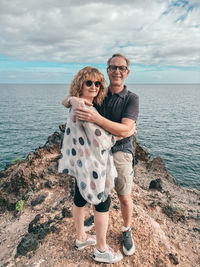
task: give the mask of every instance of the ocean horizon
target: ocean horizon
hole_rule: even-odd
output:
[[[163,159],[171,175],[176,179],[177,183],[183,186],[200,190],[200,165],[199,161],[200,151],[200,127],[199,123],[200,115],[199,109],[200,97],[200,84],[173,84],[169,83],[165,84],[151,84],[126,84],[129,90],[139,95],[140,103],[140,108],[139,117],[137,123],[138,131],[136,137],[139,144],[146,148],[152,158],[159,156]],[[29,152],[33,151],[41,145],[44,145],[49,135],[58,130],[58,126],[66,122],[67,114],[67,109],[62,106],[61,102],[64,96],[68,94],[69,84],[43,84],[45,83],[33,84],[29,83],[9,84],[0,84],[1,101],[0,99],[0,152],[0,170],[4,169],[7,164],[17,159],[25,159]]]

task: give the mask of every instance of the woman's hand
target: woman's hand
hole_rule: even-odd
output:
[[[88,122],[97,123],[97,121],[100,121],[102,117],[95,109],[91,109],[87,108],[84,104],[84,107],[79,106],[79,107],[74,109],[77,119],[86,121]]]
[[[80,98],[73,96],[71,100],[70,99],[70,103],[73,109],[76,110],[74,109],[85,107],[85,105],[92,106],[92,105],[88,100],[81,98]],[[68,102],[68,100],[70,96],[67,96],[63,99],[62,104],[63,105],[67,108],[71,107],[70,106]]]

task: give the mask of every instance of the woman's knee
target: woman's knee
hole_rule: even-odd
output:
[[[108,199],[107,197],[106,201],[99,203],[101,204],[95,205],[95,210],[99,212],[108,212],[110,207],[111,201],[110,196],[108,196]]]

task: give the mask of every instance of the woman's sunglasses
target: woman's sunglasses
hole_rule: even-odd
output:
[[[91,87],[93,83],[94,83],[95,87],[100,88],[101,86],[101,82],[97,81],[93,82],[94,81],[89,80],[88,79],[85,83],[87,87]]]

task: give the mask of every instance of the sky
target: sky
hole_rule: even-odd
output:
[[[106,62],[113,53],[122,53],[131,60],[130,73],[126,83],[200,83],[200,0],[89,0],[10,0],[0,0],[0,83],[69,83],[78,70],[88,65],[99,68],[106,78]]]

